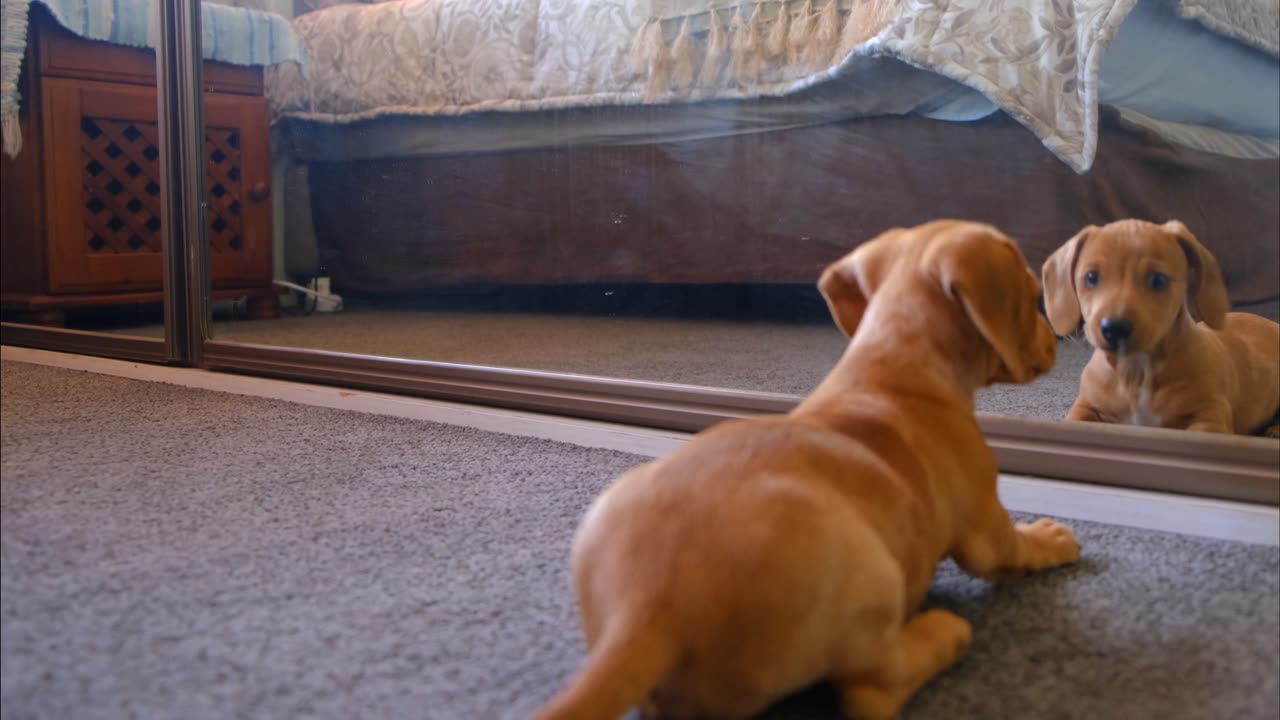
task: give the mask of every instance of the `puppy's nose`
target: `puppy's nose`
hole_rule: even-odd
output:
[[[1101,334],[1106,341],[1114,347],[1125,342],[1131,337],[1133,329],[1132,323],[1128,320],[1118,317],[1106,317],[1101,320],[1100,325]]]

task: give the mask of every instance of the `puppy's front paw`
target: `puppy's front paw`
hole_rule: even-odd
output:
[[[1080,545],[1069,528],[1055,520],[1047,518],[1042,518],[1030,523],[1018,523],[1014,528],[1027,541],[1030,557],[1029,569],[1036,570],[1075,562],[1079,560],[1081,553]]]

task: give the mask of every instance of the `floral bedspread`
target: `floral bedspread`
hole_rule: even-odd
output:
[[[981,91],[1037,135],[1048,149],[1080,173],[1090,168],[1096,152],[1098,68],[1107,45],[1136,0],[591,0],[395,0],[373,4],[343,5],[297,17],[293,27],[309,50],[309,73],[287,64],[269,70],[268,93],[277,114],[337,123],[387,115],[455,115],[489,110],[521,111],[590,106],[682,102],[787,94],[857,68],[860,56],[890,56],[950,77]]]

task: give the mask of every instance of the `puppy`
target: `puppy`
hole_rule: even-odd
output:
[[[1063,336],[1074,332],[1082,322],[1095,352],[1081,375],[1079,395],[1066,417],[1070,420],[1124,423],[1222,433],[1248,434],[1264,429],[1272,436],[1277,436],[1276,416],[1280,409],[1280,324],[1250,313],[1229,313],[1229,301],[1217,261],[1180,221],[1159,224],[1127,219],[1102,227],[1088,226],[1048,258],[1042,269],[1047,314],[1054,329]],[[1193,321],[1191,310],[1196,310],[1202,322]]]
[[[1051,520],[1015,525],[997,497],[997,465],[974,416],[974,391],[993,382],[1026,382],[1051,368],[1055,358],[1055,337],[1037,310],[1039,284],[1016,245],[991,226],[942,220],[915,228],[891,230],[827,268],[818,283],[838,326],[853,339],[832,373],[790,414],[729,421],[707,430],[673,453],[625,473],[590,507],[576,536],[571,562],[589,656],[578,676],[537,716],[544,720],[615,718],[637,703],[664,717],[746,718],[796,690],[824,680],[835,682],[847,717],[892,718],[917,689],[956,660],[971,641],[970,623],[943,609],[912,615],[923,600],[939,560],[950,554],[971,574],[995,578],[1076,561],[1080,550],[1070,530]]]

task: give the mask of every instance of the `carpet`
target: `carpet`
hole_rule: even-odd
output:
[[[666,287],[651,290],[631,289],[640,297],[618,300],[621,313],[609,315],[596,298],[573,295],[554,304],[534,293],[491,296],[450,302],[447,298],[430,308],[355,303],[341,313],[288,316],[268,321],[220,318],[211,328],[214,339],[243,343],[499,367],[506,367],[805,396],[827,375],[848,343],[829,320],[820,298],[793,294],[737,297],[722,291],[688,302]],[[997,385],[978,393],[977,409],[994,414],[1056,420],[1063,419],[1077,396],[1079,376],[1093,351],[1081,338],[1060,339],[1056,365],[1050,373],[1025,386]],[[161,325],[115,329],[118,333],[163,338]],[[1280,320],[1280,302],[1251,306],[1249,310]],[[595,313],[567,312],[567,308],[591,306]]]
[[[524,719],[569,677],[583,657],[565,563],[571,534],[584,507],[616,474],[641,460],[637,456],[459,428],[5,362],[0,368],[0,713],[5,718],[436,718],[452,720]],[[905,718],[1275,719],[1280,701],[1280,549],[1071,521],[1084,546],[1082,564],[998,587],[967,579],[947,563],[937,575],[929,603],[954,609],[975,623],[972,653],[911,702]],[[775,720],[836,718],[834,700],[820,688],[787,701],[768,713]]]
[[[834,366],[848,341],[829,323],[727,322],[700,320],[599,317],[539,314],[431,312],[355,308],[336,314],[289,317],[268,321],[217,321],[211,332],[215,339],[244,343],[500,367],[507,367],[796,395],[808,394]],[[1079,340],[1060,340],[1058,360],[1053,372],[1026,386],[995,386],[979,393],[978,408],[987,413],[1061,420],[1075,399],[1079,375],[1092,350]],[[117,331],[124,334],[164,337],[160,326]]]

